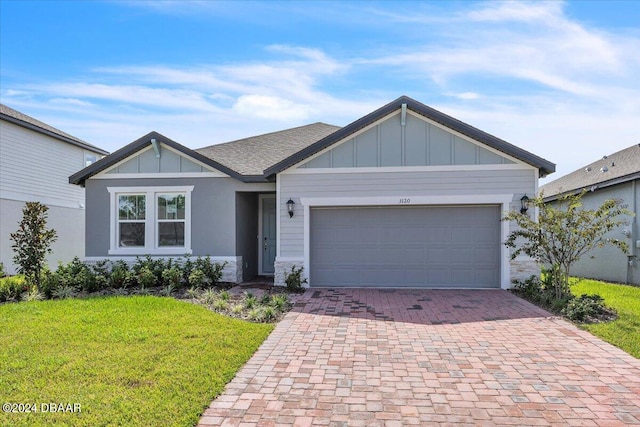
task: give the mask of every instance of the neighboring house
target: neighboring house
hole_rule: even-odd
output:
[[[211,255],[215,261],[228,261],[223,280],[239,282],[257,275],[275,274],[275,284],[283,284],[286,273],[294,266],[303,267],[310,286],[335,286],[509,288],[512,277],[522,277],[536,271],[535,263],[526,258],[510,262],[508,249],[502,244],[511,225],[501,221],[502,213],[520,206],[520,197],[535,194],[539,177],[553,172],[556,165],[407,97],[402,97],[342,128],[319,123],[194,150],[190,150],[154,131],[70,177],[70,182],[87,187],[87,259],[130,258],[148,253],[155,256]]]
[[[109,153],[4,105],[0,104],[0,259],[9,274],[13,274],[17,271],[12,259],[14,255],[11,245],[10,234],[16,231],[22,218],[22,212],[26,201],[38,201],[49,206],[47,225],[57,231],[58,239],[52,246],[53,252],[47,259],[50,267],[55,268],[59,261],[68,262],[75,256],[84,257],[85,225],[84,209],[85,197],[84,189],[68,183],[69,175]]]
[[[597,248],[577,263],[571,270],[572,275],[589,278],[640,285],[640,269],[639,265],[640,239],[640,143],[607,156],[541,187],[545,202],[554,203],[559,197],[568,193],[575,194],[587,189],[582,201],[586,209],[597,209],[607,199],[619,199],[636,216],[628,219],[628,224],[610,232],[607,237],[625,240],[629,247],[629,253],[625,254],[618,249],[610,245],[603,248]]]

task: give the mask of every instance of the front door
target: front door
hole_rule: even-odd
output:
[[[261,243],[261,274],[274,274],[274,265],[276,254],[276,205],[275,196],[265,196],[261,198],[262,206]]]

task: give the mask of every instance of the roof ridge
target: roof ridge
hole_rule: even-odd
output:
[[[79,144],[86,148],[93,149],[103,154],[109,154],[106,151],[96,146],[46,123],[27,114],[21,112],[5,104],[0,103],[0,115],[4,115],[8,118],[18,121],[28,126],[37,128],[46,133],[51,133],[56,135],[71,142]]]
[[[267,132],[262,134],[254,135],[246,137],[224,142],[209,145],[204,147],[196,148],[195,151],[211,148],[211,147],[224,145],[252,139],[256,139],[264,137],[271,135],[280,134],[307,127],[320,124],[325,126],[334,127],[338,129],[342,128],[340,126],[328,124],[323,122],[315,122],[308,124],[294,127],[277,131]]]

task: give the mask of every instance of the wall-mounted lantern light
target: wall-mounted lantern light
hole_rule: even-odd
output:
[[[287,207],[287,211],[291,219],[294,215],[295,207],[295,202],[290,198],[286,203]]]
[[[527,210],[528,212],[529,204],[529,200],[530,200],[526,194],[520,199],[521,203],[521,207],[520,212],[522,214],[526,214]]]

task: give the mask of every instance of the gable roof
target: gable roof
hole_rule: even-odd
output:
[[[593,189],[602,188],[640,178],[640,144],[636,144],[632,146],[602,158],[545,185],[540,187],[540,191],[543,192],[545,201],[551,201],[566,193],[582,191],[584,189]]]
[[[131,155],[152,144],[152,139],[168,146],[209,166],[242,181],[244,177],[233,170],[168,138],[157,132],[153,131],[133,142],[94,163],[69,177],[69,183],[73,184],[82,185],[89,178],[105,170]],[[260,180],[264,181],[261,175]]]
[[[251,137],[197,149],[195,151],[224,165],[243,175],[256,176],[262,176],[265,170],[277,164],[308,146],[324,138],[340,129],[340,127],[318,122],[307,125]]]
[[[303,149],[265,170],[264,175],[268,178],[286,169],[347,137],[402,107],[402,104],[406,104],[408,109],[446,127],[533,166],[539,169],[540,177],[553,173],[555,169],[555,164],[463,122],[425,105],[407,96],[402,96],[388,104]]]
[[[4,120],[25,128],[73,145],[80,147],[98,154],[105,155],[110,153],[60,130],[9,107],[0,103],[0,119]]]
[[[343,128],[319,122],[285,130],[242,139],[192,150],[156,132],[150,133],[73,175],[69,179],[71,183],[83,185],[84,181],[147,146],[153,138],[172,147],[188,156],[194,158],[243,182],[260,182],[273,181],[276,174],[302,161],[312,155],[342,140],[350,135],[401,108],[404,103],[409,109],[427,118],[539,169],[540,177],[555,172],[555,164],[532,154],[509,143],[405,96],[403,96]]]

